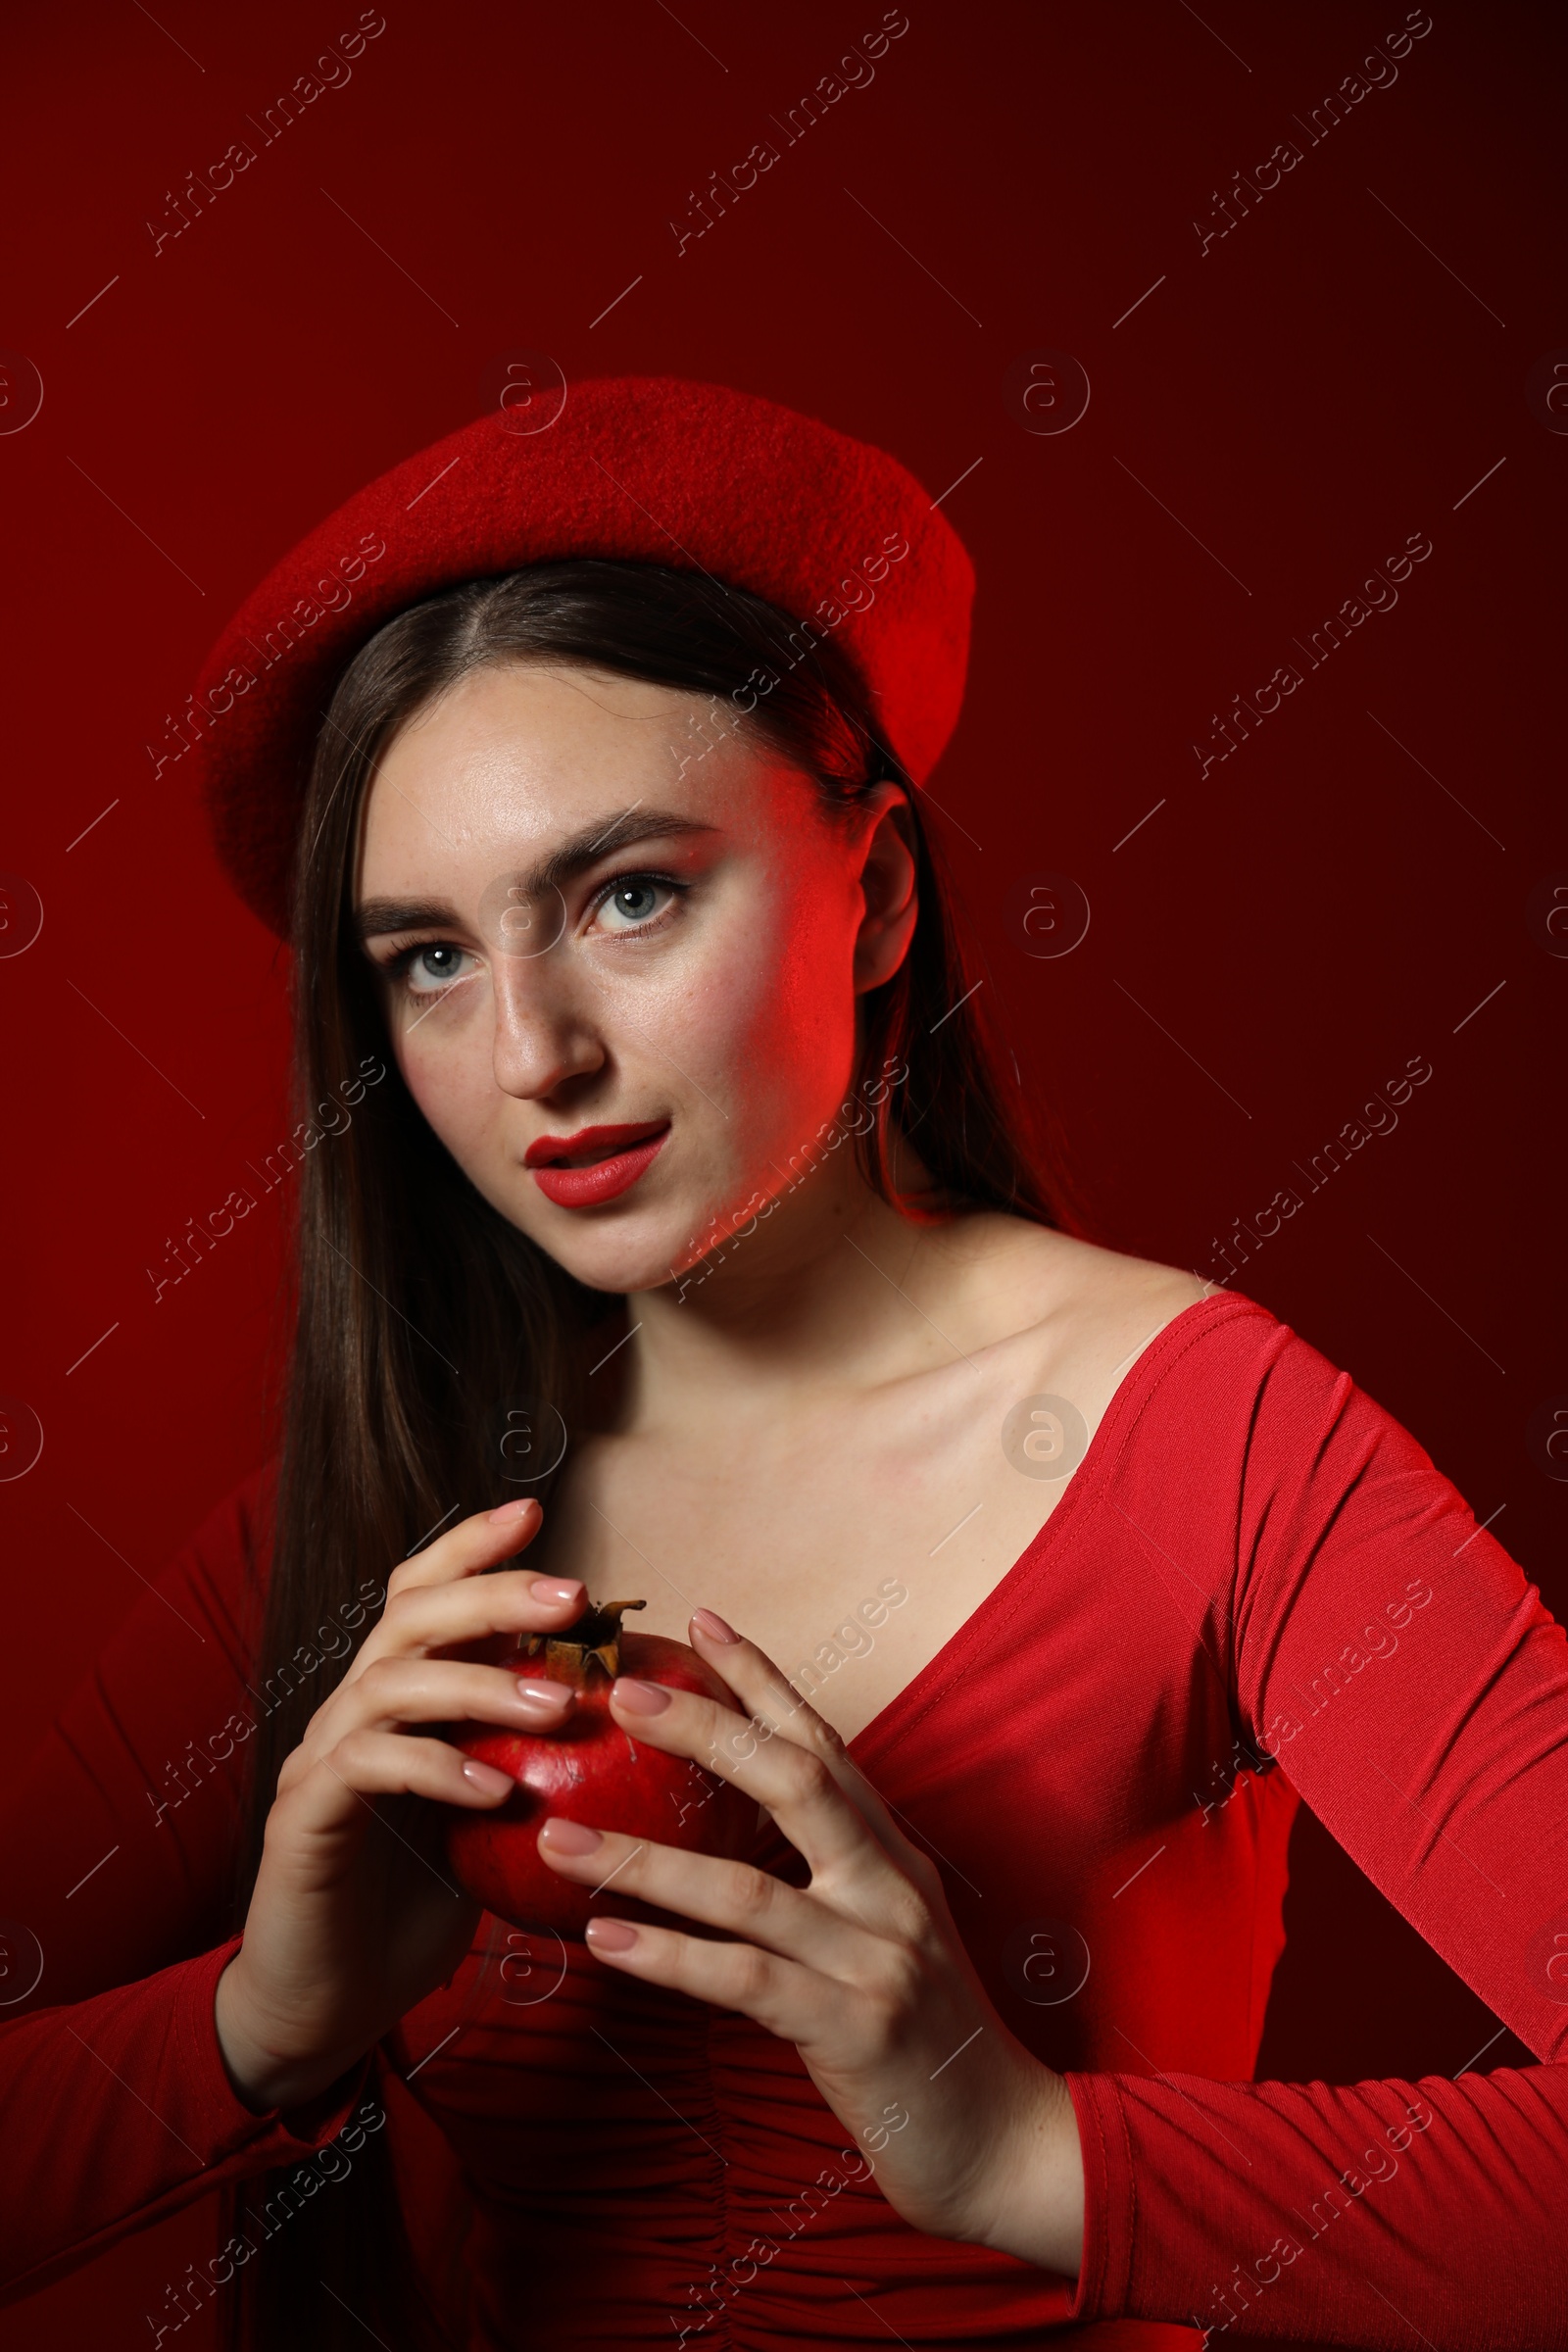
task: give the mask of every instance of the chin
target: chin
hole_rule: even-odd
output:
[[[576,1280],[595,1290],[623,1295],[649,1292],[676,1283],[709,1253],[756,1229],[750,1213],[776,1191],[766,1148],[733,1155],[724,1137],[716,1151],[688,1148],[674,1166],[661,1154],[625,1193],[596,1205],[565,1206],[550,1200],[533,1175],[512,1164],[494,1172],[482,1189],[493,1205]]]
[[[634,1204],[629,1200],[577,1210],[557,1209],[541,1200],[527,1202],[526,1213],[519,1213],[517,1200],[492,1197],[493,1204],[571,1276],[594,1290],[624,1295],[652,1290],[665,1285],[692,1260],[694,1239],[708,1234],[721,1211],[716,1201],[704,1196],[688,1205],[668,1200]]]
[[[603,1230],[598,1234],[553,1236],[556,1246],[538,1236],[541,1248],[578,1281],[597,1291],[628,1296],[669,1285],[677,1259],[673,1254],[686,1235],[650,1239],[648,1235],[618,1234]]]

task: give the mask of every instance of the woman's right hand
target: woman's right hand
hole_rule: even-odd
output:
[[[381,1620],[281,1768],[240,1949],[218,1983],[217,2035],[235,2092],[256,2112],[300,2106],[325,2090],[407,2011],[452,1975],[469,1948],[481,1907],[454,1885],[444,1858],[441,1815],[413,1799],[492,1810],[513,1790],[513,1781],[426,1733],[423,1727],[471,1720],[535,1733],[560,1729],[574,1702],[565,1687],[436,1653],[498,1632],[561,1631],[579,1615],[585,1594],[580,1581],[541,1578],[523,1569],[484,1574],[533,1540],[543,1516],[533,1498],[466,1519],[394,1571]]]

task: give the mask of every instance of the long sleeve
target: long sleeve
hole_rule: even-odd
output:
[[[1521,1571],[1406,1431],[1312,1348],[1277,1325],[1251,1379],[1240,1378],[1250,1339],[1241,1325],[1212,1342],[1235,1349],[1240,1373],[1188,1471],[1128,1446],[1110,1495],[1149,1565],[1228,1685],[1246,1751],[1262,1772],[1278,1766],[1357,1865],[1543,2062],[1539,2067],[1350,2085],[1218,2082],[1190,2075],[1069,2074],[1085,2163],[1088,2228],[1073,2319],[1189,2320],[1208,2332],[1457,2352],[1568,2346],[1568,1642]]]
[[[264,1482],[254,1479],[213,1516],[108,1642],[1,1811],[0,2106],[6,2147],[0,2193],[0,2303],[15,2300],[228,2180],[298,2161],[304,2198],[342,2169],[341,2149],[325,2173],[309,2161],[343,2132],[345,2147],[376,2124],[379,2108],[364,2096],[368,2060],[306,2110],[255,2115],[233,2093],[213,2024],[216,1983],[240,1940],[227,1932],[226,1901],[239,1822],[245,1746],[263,1705],[245,1687],[258,1590],[253,1566]]]

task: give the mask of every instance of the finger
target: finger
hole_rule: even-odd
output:
[[[433,1739],[358,1728],[311,1762],[298,1750],[289,1762],[300,1766],[290,1788],[281,1789],[267,1835],[283,1837],[291,1843],[300,1837],[339,1834],[356,1818],[362,1804],[381,1795],[411,1794],[470,1809],[492,1809],[515,1789],[512,1778]]]
[[[372,1661],[358,1679],[341,1687],[312,1724],[305,1744],[318,1755],[355,1729],[391,1729],[402,1723],[490,1723],[527,1732],[546,1732],[560,1728],[575,1705],[575,1692],[563,1683],[477,1663],[386,1655]]]
[[[842,2026],[846,1989],[795,1962],[743,1943],[710,1942],[676,1931],[607,1917],[590,1921],[586,1933],[588,1945],[597,1957],[617,1969],[687,1993],[692,1998],[747,2015],[782,2039],[808,2045],[820,2040],[832,2022]]]
[[[399,1565],[388,1581],[388,1594],[475,1575],[525,1548],[535,1539],[543,1520],[542,1507],[535,1496],[512,1501],[466,1517]]]
[[[749,1711],[753,1729],[765,1725],[820,1758],[885,1848],[927,1894],[946,1902],[940,1876],[928,1853],[912,1842],[854,1759],[836,1730],[810,1704],[765,1653],[710,1610],[698,1610],[689,1622],[693,1643],[705,1660],[714,1666]]]
[[[552,1815],[540,1828],[537,1850],[560,1875],[604,1892],[611,1901],[630,1895],[710,1926],[729,1931],[781,1956],[848,1981],[878,1971],[882,1940],[807,1893],[743,1862],[719,1859],[598,1830],[576,1820]]]
[[[920,1932],[916,1891],[823,1753],[780,1736],[760,1710],[748,1722],[739,1722],[733,1710],[699,1694],[620,1677],[611,1688],[611,1713],[633,1739],[693,1759],[717,1776],[732,1782],[762,1803],[810,1867],[813,1892],[840,1903],[852,1916],[894,1935]]]
[[[561,1633],[580,1615],[585,1594],[580,1580],[538,1577],[526,1570],[498,1570],[390,1592],[380,1623],[359,1655],[366,1665],[386,1654],[420,1654],[480,1640],[496,1632],[521,1637],[531,1633]]]

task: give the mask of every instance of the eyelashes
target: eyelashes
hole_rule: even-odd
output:
[[[595,919],[612,899],[650,888],[670,894],[670,901],[646,918],[610,929],[605,935],[616,939],[636,939],[660,930],[693,888],[691,880],[660,871],[641,869],[608,879],[593,895],[589,911]],[[454,941],[426,939],[411,943],[378,962],[379,971],[391,984],[411,997],[433,1000],[470,974],[460,970],[440,978],[430,975],[433,985],[416,986],[414,974],[418,957],[445,954],[461,958],[471,958],[471,953]]]
[[[633,895],[641,885],[670,892],[676,904],[688,895],[691,885],[681,878],[654,871],[638,871],[613,878],[595,894],[592,912],[597,916],[610,901],[621,895]],[[649,917],[612,932],[611,936],[625,938],[638,936],[656,928],[672,909],[665,906]]]
[[[404,948],[381,963],[380,970],[398,988],[411,996],[434,998],[455,984],[464,974],[449,974],[428,987],[416,987],[411,971],[416,957],[446,953],[461,956],[468,954],[452,943],[440,941],[422,941]]]

